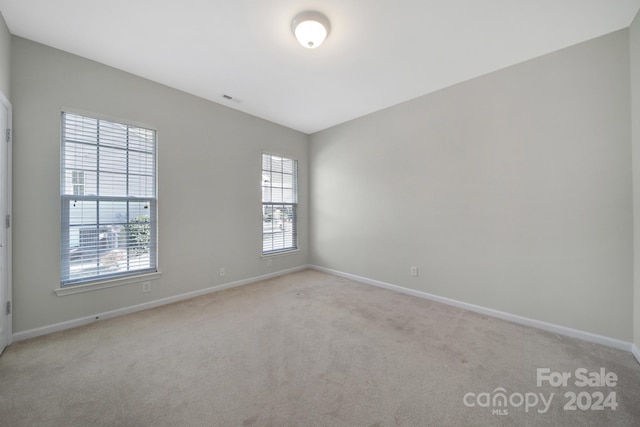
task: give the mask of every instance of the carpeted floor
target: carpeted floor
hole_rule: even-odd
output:
[[[0,426],[344,426],[472,426],[477,425],[640,426],[640,366],[629,353],[494,319],[452,307],[358,283],[308,269],[282,277],[17,343],[6,349],[0,360]],[[537,368],[546,368],[552,382],[564,371],[571,375],[565,386],[545,380],[538,387]],[[586,375],[594,386],[581,385]]]

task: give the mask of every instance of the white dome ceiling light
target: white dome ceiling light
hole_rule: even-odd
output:
[[[321,45],[329,33],[330,29],[330,24],[328,18],[320,12],[312,11],[305,11],[307,12],[302,12],[295,16],[291,25],[292,31],[299,42],[303,47],[311,49],[316,48]]]

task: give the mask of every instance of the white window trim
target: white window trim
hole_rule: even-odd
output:
[[[92,281],[68,284],[63,287],[61,282],[58,288],[53,289],[57,296],[63,296],[115,287],[159,279],[162,274],[159,267],[158,252],[158,231],[156,228],[155,249],[155,271],[146,271],[103,279],[99,279]],[[155,215],[157,220],[158,214],[157,210],[158,196],[158,141],[157,126],[147,123],[139,122],[114,116],[107,115],[80,109],[61,107],[60,114],[66,113],[89,117],[101,120],[109,121],[131,126],[154,130],[156,132],[155,139],[155,168]]]
[[[295,248],[297,249],[283,250],[278,252],[274,252],[261,255],[261,259],[277,258],[278,257],[296,254],[296,253],[301,252],[301,248]]]
[[[98,281],[85,284],[72,285],[54,289],[55,294],[58,296],[66,296],[81,293],[94,291],[103,289],[128,285],[159,279],[162,273],[159,270],[158,272],[135,275],[136,276],[130,276],[107,280]]]
[[[260,254],[261,252],[261,259],[275,258],[288,255],[292,255],[301,251],[299,245],[299,237],[297,231],[299,223],[299,216],[297,215],[297,211],[299,206],[298,187],[298,181],[299,163],[297,158],[268,151],[262,151],[260,158],[260,169],[262,172],[262,162],[263,154],[280,157],[292,160],[295,162],[296,166],[295,182],[296,194],[296,200],[295,204],[296,211],[296,228],[295,247],[281,250],[264,253],[264,248],[261,244]],[[261,196],[261,211],[265,202],[262,202],[262,194],[263,188],[261,184],[260,188]],[[280,203],[274,202],[271,204],[288,204],[286,203]],[[265,236],[263,232],[261,236]],[[261,226],[262,232],[264,230]],[[261,217],[262,219],[262,212]]]

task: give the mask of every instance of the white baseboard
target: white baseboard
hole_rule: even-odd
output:
[[[418,297],[442,303],[515,323],[582,340],[626,351],[632,352],[632,346],[635,350],[634,355],[640,364],[640,353],[632,343],[588,332],[549,323],[501,311],[463,302],[453,299],[439,296],[379,281],[310,264],[309,268],[364,283]]]
[[[28,330],[13,334],[12,341],[16,342],[88,324],[94,322],[157,307],[223,290],[241,286],[277,277],[309,268],[359,282],[442,303],[511,322],[595,343],[622,350],[631,352],[640,364],[640,351],[635,344],[588,332],[549,323],[460,301],[423,292],[351,274],[313,265],[304,265],[298,267],[228,283],[222,284],[191,292],[101,313]]]
[[[13,334],[13,342],[20,341],[88,324],[99,320],[103,320],[161,306],[207,294],[227,289],[241,286],[269,279],[309,268],[306,264],[302,266],[237,281],[214,286],[199,290],[157,300],[147,302],[131,306],[71,320],[24,331]]]
[[[631,351],[634,356],[638,362],[639,364],[640,362],[640,351],[636,345],[634,344],[632,344],[632,346]]]

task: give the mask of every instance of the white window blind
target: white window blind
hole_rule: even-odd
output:
[[[263,226],[263,255],[293,250],[297,249],[297,161],[289,158],[263,153],[262,158],[262,204]]]
[[[82,283],[156,271],[156,220],[157,216],[156,179],[156,131],[139,127],[64,112],[62,116],[61,194],[61,285],[65,286]]]

